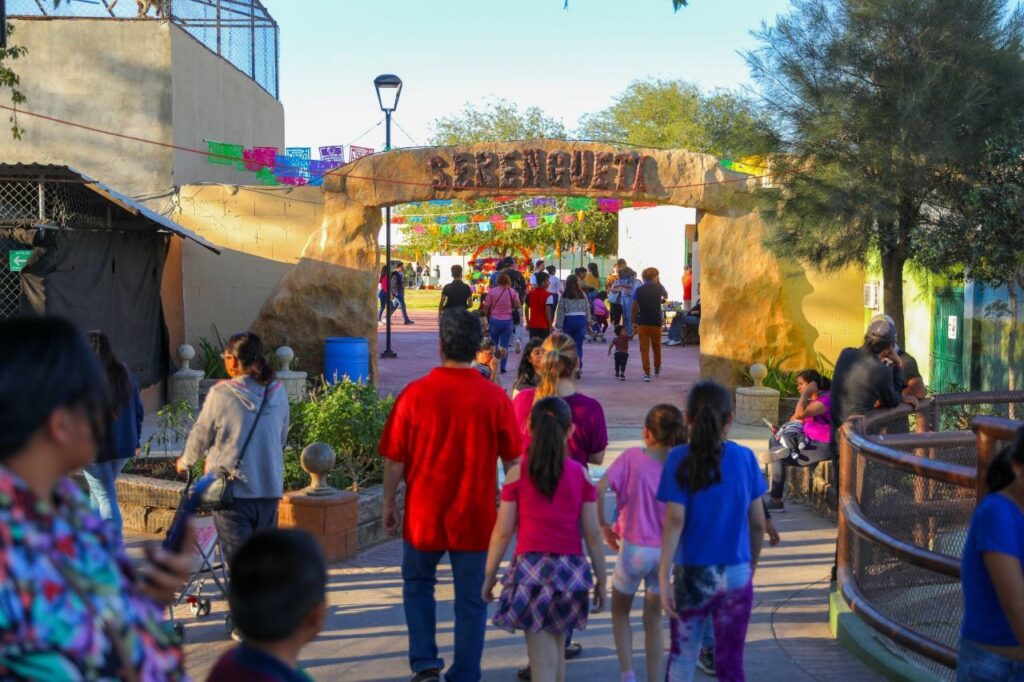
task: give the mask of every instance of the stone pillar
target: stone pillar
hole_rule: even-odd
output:
[[[287,346],[280,346],[275,353],[279,369],[276,373],[277,378],[285,388],[289,402],[304,402],[307,397],[307,388],[306,384],[307,372],[291,371],[290,366],[295,356],[291,348]]]
[[[326,477],[336,466],[335,452],[328,444],[314,442],[303,449],[300,461],[302,468],[311,475],[311,484],[306,489],[285,494],[280,503],[278,526],[286,528],[298,528],[306,531],[315,537],[320,544],[328,562],[337,562],[353,558],[358,552],[358,539],[359,495],[353,492],[336,490],[327,484]]]
[[[750,366],[750,373],[756,384],[752,387],[736,387],[735,421],[740,424],[749,425],[763,425],[763,419],[773,424],[778,419],[780,394],[777,390],[765,387],[761,384],[768,372],[765,366],[758,363]]]
[[[177,348],[177,354],[182,369],[168,377],[168,402],[173,403],[183,400],[187,400],[194,412],[198,413],[200,404],[199,395],[199,382],[204,376],[203,371],[190,368],[190,362],[195,356],[195,349],[186,343]]]

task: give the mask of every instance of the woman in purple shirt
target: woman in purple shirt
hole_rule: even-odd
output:
[[[771,475],[770,498],[766,503],[769,510],[784,511],[783,495],[788,466],[809,467],[830,458],[831,403],[828,389],[831,383],[814,369],[806,369],[797,374],[797,387],[800,392],[800,397],[794,413],[789,421],[801,421],[804,425],[804,434],[809,442],[807,448],[801,451],[798,460],[790,457],[770,462]]]
[[[522,390],[513,401],[515,415],[524,435],[522,444],[524,457],[528,451],[531,441],[529,425],[529,416],[535,402],[550,396],[559,396],[569,405],[572,415],[573,430],[568,443],[568,455],[585,467],[590,463],[600,465],[603,461],[608,442],[608,434],[602,405],[596,400],[577,392],[573,378],[579,361],[574,340],[562,333],[552,333],[543,343],[544,356],[541,365],[539,387]],[[573,641],[571,631],[566,638],[565,657],[570,659],[580,655],[583,646]],[[519,679],[529,679],[529,669],[519,669]]]

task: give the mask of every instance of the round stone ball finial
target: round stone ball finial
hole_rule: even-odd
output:
[[[294,359],[295,355],[292,349],[287,346],[281,346],[276,350],[275,354],[279,364],[279,371],[290,371],[290,364]]]
[[[318,442],[307,445],[302,451],[300,457],[300,465],[311,477],[311,483],[302,493],[313,496],[332,495],[338,491],[327,483],[327,476],[336,468],[336,455],[332,448],[326,443]]]
[[[191,370],[190,362],[195,356],[195,350],[190,344],[182,344],[177,349],[177,355],[182,364],[182,370]]]
[[[760,363],[751,364],[749,371],[754,383],[755,388],[762,388],[764,379],[767,377],[768,371],[765,365]]]

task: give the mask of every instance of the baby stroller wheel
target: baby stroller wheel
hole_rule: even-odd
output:
[[[225,617],[225,629],[229,634],[233,632],[234,628],[232,618],[229,612]]]
[[[203,617],[209,615],[211,611],[211,601],[207,598],[198,601],[198,616]]]
[[[201,608],[199,600],[192,600],[189,604],[189,609],[193,616],[197,616],[200,612]]]

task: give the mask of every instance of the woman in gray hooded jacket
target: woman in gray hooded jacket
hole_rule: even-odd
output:
[[[205,455],[205,470],[234,469],[245,443],[249,439],[239,468],[240,475],[234,484],[234,501],[230,508],[214,511],[213,516],[225,560],[230,560],[240,545],[256,531],[277,526],[278,503],[283,494],[284,453],[290,414],[286,391],[274,378],[274,373],[266,360],[263,342],[251,331],[231,336],[222,355],[230,379],[220,382],[211,388],[176,466],[183,473]]]

